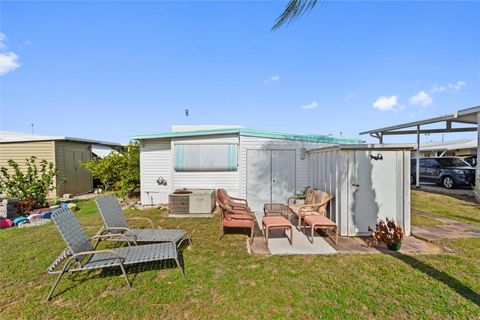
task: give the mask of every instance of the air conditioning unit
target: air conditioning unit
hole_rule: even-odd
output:
[[[169,214],[211,214],[215,207],[215,191],[212,189],[179,189],[169,195]]]

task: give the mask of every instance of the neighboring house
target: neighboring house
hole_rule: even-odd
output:
[[[66,193],[73,194],[78,194],[90,192],[94,189],[90,172],[82,168],[80,163],[88,160],[95,156],[103,157],[108,154],[113,150],[120,150],[121,145],[116,143],[91,140],[61,136],[50,136],[17,132],[4,131],[0,131],[0,166],[9,167],[7,162],[11,159],[17,162],[20,166],[20,168],[24,168],[25,159],[35,155],[40,160],[45,160],[49,162],[53,162],[59,173],[56,182],[57,187],[52,195],[61,196]]]
[[[466,157],[472,155],[476,155],[477,149],[477,139],[463,139],[461,140],[456,140],[440,142],[431,142],[421,143],[420,148],[420,157],[436,157],[447,156]],[[411,154],[413,157],[417,156],[414,149]],[[415,149],[416,144],[407,144]]]
[[[431,157],[448,156],[465,157],[477,154],[477,139],[464,139],[462,140],[456,140],[441,142],[436,142],[422,143],[420,146],[420,157]],[[412,157],[416,156],[414,152],[412,152]]]

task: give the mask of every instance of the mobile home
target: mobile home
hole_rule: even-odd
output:
[[[329,210],[330,218],[339,225],[341,235],[348,236],[367,234],[369,225],[374,225],[378,218],[391,217],[400,222],[409,235],[410,225],[410,207],[409,178],[409,159],[410,147],[400,146],[368,146],[361,139],[324,135],[310,135],[232,127],[176,126],[168,133],[132,136],[140,142],[141,190],[141,202],[145,205],[169,203],[169,194],[178,189],[211,189],[224,188],[233,196],[246,199],[253,211],[262,211],[264,203],[285,203],[289,197],[310,186],[327,192],[335,196]],[[348,187],[353,183],[362,187]],[[358,183],[352,179],[360,179]]]

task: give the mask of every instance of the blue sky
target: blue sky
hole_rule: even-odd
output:
[[[239,124],[249,127],[311,133],[357,136],[361,131],[452,112],[464,108],[480,105],[480,2],[328,2],[285,28],[270,32],[275,19],[284,8],[285,2],[64,2],[3,2],[0,8],[0,54],[0,129],[29,132],[34,122],[36,133],[74,136],[126,143],[132,134],[169,131],[171,124],[185,124],[184,108],[190,109],[189,124]],[[475,134],[449,136],[445,138],[475,137]],[[413,142],[415,137],[401,137],[406,142]],[[423,139],[439,140],[439,135]],[[400,141],[398,137],[386,141]]]

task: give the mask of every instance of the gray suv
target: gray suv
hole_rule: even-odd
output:
[[[420,182],[430,182],[439,184],[448,189],[450,189],[461,186],[473,186],[475,183],[475,168],[469,165],[468,163],[461,159],[456,157],[440,157],[436,158],[420,158]],[[411,159],[411,173],[412,185],[415,181],[416,171],[416,159]]]

